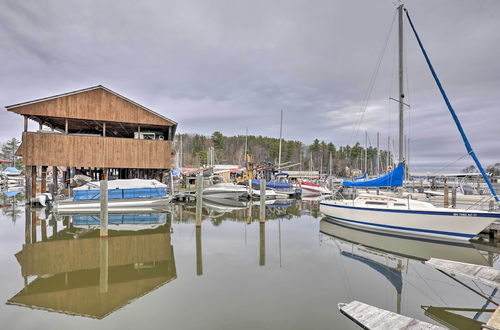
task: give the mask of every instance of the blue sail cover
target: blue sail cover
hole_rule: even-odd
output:
[[[367,175],[365,172],[362,176],[354,178],[355,181],[366,179]]]
[[[379,178],[367,181],[344,181],[342,186],[351,187],[394,187],[403,185],[404,169],[404,163],[400,163],[394,170],[387,174]]]

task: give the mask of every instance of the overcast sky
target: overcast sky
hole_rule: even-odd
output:
[[[380,132],[382,145],[386,147],[388,134],[397,142],[397,104],[388,98],[397,96],[396,23],[392,30],[371,95],[367,102],[367,91],[396,10],[395,1],[319,1],[235,1],[164,1],[12,1],[0,0],[0,104],[4,106],[101,84],[178,122],[178,132],[210,134],[218,129],[226,135],[244,134],[246,126],[250,134],[278,137],[280,109],[284,110],[284,137],[310,143],[316,138],[339,145],[364,141],[364,131],[368,131],[372,145],[376,145],[376,131]],[[486,166],[500,160],[500,1],[415,1],[404,2],[476,152]],[[411,141],[410,163],[416,171],[435,171],[465,154],[463,144],[405,20],[405,41],[408,90],[407,131]],[[0,113],[0,141],[22,135],[22,118],[3,109]],[[448,172],[459,170],[472,163],[467,157],[444,170]]]

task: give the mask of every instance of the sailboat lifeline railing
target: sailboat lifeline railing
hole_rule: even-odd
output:
[[[493,186],[481,164],[471,146],[459,120],[457,116],[437,75],[432,65],[425,49],[413,24],[408,12],[405,7],[406,15],[419,45],[435,81],[442,95],[452,117],[460,133],[464,143],[467,151],[474,161],[482,175],[489,188],[491,193],[497,202],[500,202],[500,200]]]

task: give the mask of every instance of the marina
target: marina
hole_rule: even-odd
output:
[[[84,4],[50,3],[30,4],[0,3],[4,25],[0,27],[10,51],[0,53],[6,68],[0,127],[0,321],[6,329],[339,329],[409,329],[500,330],[500,164],[496,120],[498,109],[496,52],[498,21],[487,15],[500,7],[461,3],[429,5],[410,1],[362,5],[335,1],[308,6],[292,1],[286,3],[182,4],[171,2],[100,4],[92,0]],[[367,63],[377,55],[373,72]]]

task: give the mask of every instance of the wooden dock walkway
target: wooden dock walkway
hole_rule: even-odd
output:
[[[342,313],[364,329],[375,330],[398,329],[417,330],[445,330],[445,328],[395,313],[385,310],[357,301],[353,301],[348,304],[339,304],[339,308]]]
[[[500,270],[492,267],[476,265],[452,261],[434,258],[430,259],[424,263],[436,269],[441,270],[452,275],[459,275],[463,277],[478,281],[491,287],[496,288],[500,288]]]

